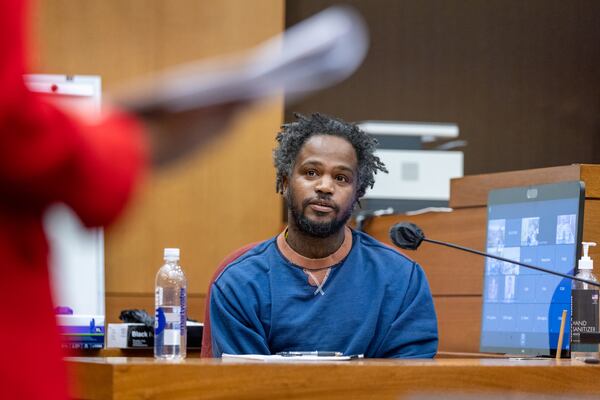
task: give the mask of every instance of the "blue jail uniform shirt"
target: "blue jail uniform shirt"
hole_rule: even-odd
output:
[[[372,358],[431,358],[436,354],[438,343],[437,321],[431,294],[425,274],[420,266],[400,253],[366,234],[351,230],[352,243],[350,251],[342,261],[332,267],[320,293],[310,284],[302,267],[289,261],[279,248],[276,237],[261,243],[225,267],[211,287],[210,310],[213,355],[219,358],[223,353],[236,354],[274,354],[285,351],[336,351],[347,355],[360,354]]]

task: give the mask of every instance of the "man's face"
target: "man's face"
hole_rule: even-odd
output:
[[[305,142],[296,159],[291,177],[284,179],[284,192],[293,220],[298,228],[303,232],[315,237],[327,237],[339,231],[345,224],[351,215],[356,198],[357,178],[357,158],[355,149],[348,141],[338,136],[324,135],[316,135],[311,137]]]

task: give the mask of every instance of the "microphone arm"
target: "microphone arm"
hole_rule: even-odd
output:
[[[467,252],[492,258],[502,261],[518,265],[550,274],[573,280],[579,281],[593,286],[600,287],[600,282],[596,282],[570,275],[554,271],[540,267],[505,258],[503,257],[490,254],[473,249],[450,243],[435,240],[422,237],[423,241],[429,242],[465,251]]]

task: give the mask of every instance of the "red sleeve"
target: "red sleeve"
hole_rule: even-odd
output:
[[[125,115],[114,113],[107,117],[99,124],[89,125],[76,121],[26,89],[22,77],[24,71],[23,62],[22,29],[25,12],[22,1],[7,0],[2,8],[10,11],[0,16],[0,195],[1,199],[23,209],[41,209],[54,202],[65,202],[73,208],[87,225],[97,225],[109,223],[122,208],[143,169],[146,159],[146,149],[141,128],[135,120]]]

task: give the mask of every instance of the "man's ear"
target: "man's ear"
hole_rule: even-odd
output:
[[[287,197],[287,193],[289,185],[288,179],[287,175],[283,175],[285,176],[282,176],[282,193],[284,197]]]

